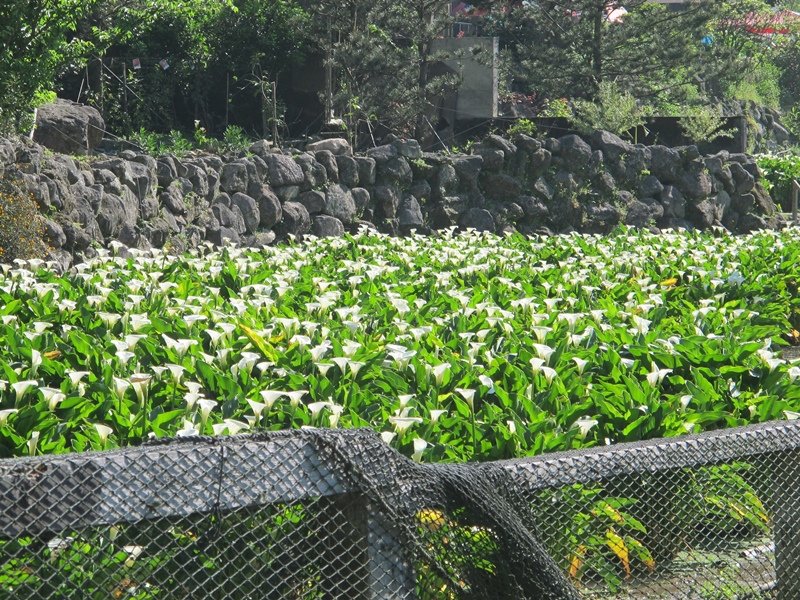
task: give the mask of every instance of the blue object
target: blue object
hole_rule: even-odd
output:
[[[706,35],[701,38],[701,42],[703,45],[708,47],[712,45],[714,41],[714,37],[711,35]]]

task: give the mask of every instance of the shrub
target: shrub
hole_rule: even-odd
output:
[[[567,99],[561,98],[547,100],[547,104],[540,114],[541,117],[552,118],[572,118],[573,114],[572,110]]]
[[[800,138],[800,105],[793,105],[788,111],[784,112],[782,121],[787,130],[796,138]]]
[[[128,141],[148,154],[154,156],[161,156],[167,154],[172,154],[181,158],[193,149],[193,144],[181,131],[173,130],[166,134],[161,134],[149,131],[144,128],[139,128],[141,129],[127,137]]]
[[[721,129],[725,123],[725,119],[722,115],[721,107],[717,106],[698,106],[690,108],[687,115],[683,116],[679,121],[680,126],[686,136],[694,142],[710,142],[721,137],[734,137],[736,129]]]
[[[535,137],[537,133],[537,127],[535,123],[528,119],[523,118],[517,120],[508,128],[507,133],[510,137],[516,134],[522,134]]]
[[[245,150],[249,148],[252,142],[241,127],[234,125],[229,125],[225,130],[223,134],[223,145],[226,150],[235,152]]]
[[[791,202],[791,187],[794,180],[800,181],[800,156],[791,154],[787,155],[772,155],[765,154],[755,156],[763,177],[762,183],[772,196],[774,200],[782,205],[784,211],[790,210]]]
[[[639,105],[635,97],[631,94],[622,90],[615,82],[602,82],[599,87],[596,101],[576,100],[574,121],[577,128],[582,131],[587,132],[600,129],[609,131],[618,135],[623,135],[640,126],[644,125],[647,114],[644,108]]]
[[[0,180],[0,262],[10,262],[16,259],[42,258],[46,250],[46,246],[43,241],[44,228],[36,201],[30,194],[22,191],[14,184],[5,180]]]

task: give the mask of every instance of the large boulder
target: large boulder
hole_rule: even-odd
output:
[[[264,157],[268,170],[269,183],[274,187],[287,186],[298,186],[304,182],[304,177],[301,167],[291,157],[279,154],[272,154]]]
[[[356,208],[357,215],[363,215],[370,205],[371,197],[369,191],[364,188],[352,188],[351,192]]]
[[[351,156],[341,155],[337,155],[335,158],[337,166],[339,181],[346,186],[351,187],[357,187],[359,183],[359,169],[358,164]]]
[[[79,104],[67,100],[59,99],[55,102],[38,108],[33,140],[54,151],[69,154],[85,155],[90,153],[102,140],[105,124],[101,114],[95,108]]]
[[[592,149],[580,136],[573,134],[562,136],[559,140],[561,151],[561,155],[565,162],[565,166],[571,170],[582,171],[587,168],[592,157]]]
[[[220,185],[221,189],[230,194],[241,192],[243,193],[248,191],[249,178],[246,163],[240,161],[236,161],[224,165],[220,174]]]
[[[305,207],[301,204],[296,202],[288,202],[283,205],[282,219],[276,230],[283,238],[289,235],[301,235],[309,232],[311,228],[311,219],[309,214]]]
[[[505,174],[499,174],[486,172],[481,175],[481,186],[486,196],[495,201],[512,201],[522,194],[523,190],[522,184],[519,179]]]
[[[247,233],[251,234],[256,232],[261,221],[261,217],[258,204],[255,199],[241,192],[237,192],[231,196],[231,201],[232,205],[238,207],[242,215]]]
[[[400,139],[395,141],[391,144],[396,148],[398,155],[410,159],[420,159],[423,155],[419,142],[413,139]]]
[[[100,205],[96,214],[96,221],[103,235],[107,238],[114,238],[119,232],[126,219],[125,205],[120,197],[109,194],[103,194]]]
[[[313,234],[319,237],[339,237],[343,235],[345,231],[342,222],[337,218],[327,215],[317,215],[312,220],[311,230]]]
[[[655,145],[650,147],[651,159],[650,172],[664,184],[675,184],[679,182],[683,169],[683,160],[679,151],[673,148],[661,145]]]
[[[710,175],[704,168],[703,163],[692,163],[685,168],[679,180],[676,185],[687,199],[702,200],[709,197],[712,192],[712,181]]]
[[[329,139],[324,139],[316,142],[310,143],[306,146],[306,151],[314,153],[318,151],[325,150],[330,152],[334,155],[352,155],[352,148],[350,144],[346,139],[340,138],[333,138]]]
[[[260,226],[269,229],[276,225],[282,219],[282,206],[276,194],[267,185],[261,185],[255,198],[257,203],[260,217]]]
[[[517,152],[517,147],[510,141],[496,134],[490,134],[484,139],[483,143],[485,146],[499,150],[503,153],[504,160],[511,160]]]
[[[686,201],[682,193],[674,186],[669,185],[664,187],[660,194],[661,203],[664,209],[664,215],[669,218],[673,218],[684,219],[686,212]]]
[[[588,233],[600,233],[604,234],[609,233],[622,221],[622,214],[620,209],[609,202],[604,202],[598,205],[591,205],[586,208],[586,221],[583,230]]]
[[[359,181],[360,185],[374,185],[376,178],[376,162],[373,158],[367,157],[354,157],[358,166],[359,176]]]
[[[478,155],[454,156],[451,161],[460,183],[460,186],[463,191],[471,191],[477,189],[478,185],[478,178],[483,166],[483,158]]]
[[[349,189],[341,184],[333,184],[328,187],[325,200],[325,213],[338,219],[345,224],[351,224],[355,220],[357,211],[354,199]]]
[[[377,181],[385,185],[398,185],[401,187],[409,187],[413,180],[413,174],[409,163],[406,158],[400,156],[387,159],[386,161],[377,160]]]
[[[339,175],[338,164],[336,158],[329,150],[320,150],[315,153],[315,158],[317,163],[323,166],[326,173],[326,180],[334,183],[339,181]]]
[[[421,229],[424,225],[424,221],[420,206],[417,200],[414,196],[409,194],[404,197],[399,206],[397,211],[399,226],[402,233],[406,234],[415,229]]]
[[[592,145],[601,150],[606,158],[614,162],[618,162],[624,159],[627,154],[631,153],[633,149],[633,145],[623,140],[615,134],[607,131],[599,130],[594,133],[592,137]]]
[[[543,202],[532,196],[520,196],[517,200],[520,207],[522,208],[524,215],[532,220],[544,220],[549,214],[548,209]]]
[[[640,200],[635,200],[628,205],[625,220],[626,224],[640,228],[655,226],[664,215],[664,206],[653,198],[643,198]]]
[[[462,214],[460,218],[460,225],[464,228],[471,228],[478,231],[495,232],[495,224],[494,219],[489,211],[485,209],[474,207]]]
[[[324,209],[326,196],[326,194],[320,191],[312,190],[311,191],[305,192],[299,195],[298,200],[305,207],[310,215],[320,214]]]
[[[379,214],[387,219],[395,218],[400,199],[396,188],[389,186],[376,186],[373,190],[372,197],[375,207],[379,209]]]

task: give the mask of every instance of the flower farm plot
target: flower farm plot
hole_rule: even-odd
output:
[[[0,278],[0,454],[10,456],[79,451],[137,444],[151,437],[311,427],[371,427],[405,454],[426,462],[519,457],[550,451],[681,434],[798,416],[800,409],[799,369],[783,351],[800,343],[800,246],[797,229],[738,237],[692,233],[651,234],[625,232],[609,237],[571,235],[529,240],[473,234],[399,238],[367,234],[260,250],[207,250],[175,259],[158,251],[134,252],[127,258],[105,254],[60,277],[38,262],[5,267]]]
[[[537,239],[471,234],[394,238],[369,233],[260,250],[208,249],[176,259],[158,251],[106,253],[60,277],[40,263],[17,263],[0,274],[0,453],[6,457],[73,452],[137,445],[151,438],[228,434],[297,428],[373,428],[390,445],[419,463],[449,463],[527,457],[547,452],[682,435],[800,416],[800,363],[794,362],[800,342],[799,229],[735,237],[726,234],[621,232],[609,237],[571,235]],[[690,571],[713,595],[721,578],[725,594],[748,590],[742,553],[769,578],[783,567],[770,557],[787,551],[771,542],[773,501],[758,458],[728,453],[725,459],[682,463],[657,480],[640,465],[625,466],[638,477],[591,476],[550,488],[534,476],[513,487],[541,531],[540,540],[564,575],[590,597],[629,593],[643,577],[655,574],[677,591]],[[455,589],[476,573],[486,581],[499,547],[464,514],[424,509],[416,527],[430,537],[423,549],[445,566],[436,573],[417,567],[417,577],[446,577],[423,597],[456,598]],[[0,541],[0,588],[12,581],[36,586],[32,574],[48,571],[63,553],[25,555],[30,539]],[[109,551],[108,545],[68,531],[52,539],[83,557]],[[145,549],[148,529],[136,525],[124,537],[129,547]],[[87,575],[73,565],[51,581]],[[687,550],[693,536],[713,544]],[[143,562],[126,550],[124,565]],[[302,525],[307,518],[292,514],[291,523]]]

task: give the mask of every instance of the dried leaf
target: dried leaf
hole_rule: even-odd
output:
[[[569,574],[573,579],[577,579],[584,561],[586,550],[586,546],[581,543],[576,549],[570,561]]]
[[[629,555],[629,551],[623,538],[618,535],[613,529],[608,529],[606,533],[606,544],[613,553],[620,559],[627,578],[630,577],[631,573]]]

